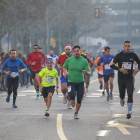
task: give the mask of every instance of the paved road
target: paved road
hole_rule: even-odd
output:
[[[68,110],[66,106],[62,102],[62,95],[60,92],[59,95],[54,94],[53,99],[52,105],[50,109],[50,117],[46,118],[44,115],[46,108],[42,96],[40,100],[36,100],[36,94],[33,87],[20,89],[18,91],[17,106],[19,107],[16,109],[12,108],[12,97],[10,103],[6,103],[5,98],[6,100],[6,93],[0,95],[0,140],[119,140],[140,140],[140,96],[139,85],[140,81],[139,76],[140,78],[140,73],[137,74],[136,80],[135,87],[133,113],[133,117],[129,120],[125,118],[127,111],[127,106],[121,107],[119,103],[118,87],[117,82],[117,75],[115,76],[114,85],[114,90],[113,94],[115,100],[107,102],[106,100],[106,96],[102,96],[101,92],[99,89],[99,84],[97,80],[97,75],[98,74],[94,73],[94,77],[91,78],[92,83],[90,85],[89,92],[86,97],[83,101],[81,109],[79,113],[80,120],[74,120],[73,116],[75,108]]]

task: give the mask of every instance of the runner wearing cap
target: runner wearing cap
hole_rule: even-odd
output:
[[[64,77],[63,68],[62,69],[64,62],[65,64],[65,62],[67,58],[72,56],[71,53],[71,51],[72,49],[70,44],[66,44],[65,47],[65,53],[67,54],[60,55],[58,59],[56,64],[57,64],[59,70],[61,70],[61,78],[60,76],[61,84],[61,90],[63,94],[63,103],[66,104],[67,102],[67,98],[66,94],[68,89],[67,87],[68,79],[68,69],[67,72],[67,77],[66,78]],[[67,104],[68,109],[71,108],[69,95],[68,97],[68,106]]]
[[[98,69],[98,77],[100,85],[100,90],[102,90],[103,86],[103,79],[102,81],[103,77],[102,79],[103,75],[103,66],[97,66],[98,60],[99,62],[100,57],[99,57],[95,60],[95,64],[97,71]],[[105,94],[105,85],[102,93],[103,97]],[[101,56],[102,55],[104,55],[105,51],[103,48]]]
[[[55,89],[55,85],[54,78],[56,78],[56,91],[58,96],[58,87],[59,89],[58,84],[59,86],[58,74],[57,70],[53,68],[53,60],[50,58],[49,57],[46,61],[47,68],[42,69],[39,73],[37,79],[37,80],[39,84],[40,91],[42,92],[44,98],[45,104],[46,102],[47,109],[45,113],[45,116],[49,117],[47,116],[51,115],[49,113],[49,109],[51,105],[52,99],[52,97],[54,93]],[[39,81],[41,81],[40,79],[42,78],[42,82]]]

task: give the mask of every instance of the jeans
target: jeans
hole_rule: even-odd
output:
[[[31,85],[33,85],[32,78],[31,74],[28,74],[27,72],[27,84],[29,81],[30,80]]]
[[[27,71],[22,72],[24,73],[19,73],[20,83],[20,84],[22,87],[24,83],[23,82],[24,79],[25,85],[28,85],[27,80]]]

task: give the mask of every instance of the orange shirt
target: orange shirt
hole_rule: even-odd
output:
[[[101,71],[103,71],[103,66],[98,66],[99,68],[98,69],[98,73]],[[100,58],[99,56],[95,61],[95,64],[97,64]]]

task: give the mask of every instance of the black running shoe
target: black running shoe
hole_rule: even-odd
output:
[[[105,92],[103,90],[102,95],[105,96]]]
[[[102,83],[100,86],[100,90],[102,90]]]
[[[131,117],[131,113],[128,113],[126,117],[128,119],[132,118]]]
[[[120,105],[123,107],[125,103],[124,99],[120,99]]]

